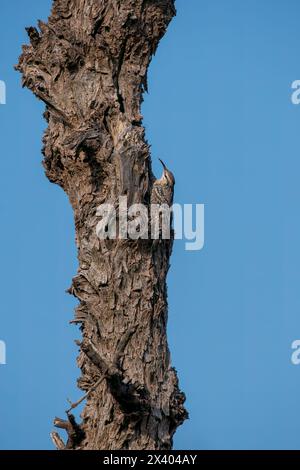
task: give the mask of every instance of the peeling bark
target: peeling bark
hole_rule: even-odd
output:
[[[73,280],[70,291],[79,301],[73,323],[79,323],[83,335],[78,362],[82,374],[78,382],[80,388],[85,392],[86,405],[82,415],[82,423],[78,426],[71,414],[66,421],[55,419],[56,426],[68,430],[69,438],[66,449],[171,449],[174,432],[187,416],[184,406],[185,396],[179,389],[176,371],[171,367],[166,335],[167,319],[167,294],[166,279],[172,247],[172,239],[153,244],[152,240],[99,240],[96,235],[97,207],[103,203],[111,203],[117,207],[119,196],[127,194],[128,204],[139,203],[150,204],[154,178],[151,167],[150,151],[142,124],[141,105],[143,92],[147,90],[147,72],[150,61],[175,12],[174,0],[54,0],[52,11],[47,24],[39,21],[39,30],[33,27],[27,28],[31,44],[24,46],[17,68],[23,75],[23,84],[46,104],[45,117],[49,125],[44,137],[44,166],[49,180],[61,186],[68,196],[74,212],[79,265],[78,273]],[[59,449],[64,445],[56,432],[51,436]]]

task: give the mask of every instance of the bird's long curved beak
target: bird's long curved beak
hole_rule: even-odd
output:
[[[160,159],[159,160],[161,163],[165,171],[166,169],[167,171],[167,168],[164,162]]]

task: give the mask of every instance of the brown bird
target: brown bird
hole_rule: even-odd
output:
[[[174,192],[175,180],[173,173],[168,169],[163,161],[160,158],[159,160],[163,166],[163,174],[161,178],[154,181],[152,189],[151,198],[151,204],[160,204],[158,205],[166,204],[171,207],[173,203]]]

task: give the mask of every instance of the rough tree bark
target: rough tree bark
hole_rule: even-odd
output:
[[[97,216],[96,211],[100,204],[110,202],[117,207],[119,195],[128,195],[128,204],[143,203],[149,206],[154,178],[151,168],[151,158],[142,123],[141,106],[143,92],[147,89],[147,72],[150,61],[175,12],[174,0],[54,0],[52,11],[47,24],[39,21],[39,29],[27,28],[31,44],[24,46],[17,68],[23,75],[23,84],[46,104],[45,117],[49,125],[44,137],[44,166],[49,180],[61,186],[68,195],[74,211],[79,264],[78,272],[69,291],[79,300],[74,322],[80,324],[83,337],[78,360],[82,373],[78,386],[86,393],[86,405],[82,415],[82,424],[77,424],[70,413],[66,420],[56,419],[55,425],[66,430],[70,437],[65,445],[57,433],[53,433],[53,439],[57,448],[82,449],[170,449],[176,428],[188,417],[184,407],[184,394],[179,390],[176,371],[171,367],[166,335],[167,317],[167,296],[166,279],[172,247],[172,240],[154,244],[149,240],[99,240],[96,235]]]

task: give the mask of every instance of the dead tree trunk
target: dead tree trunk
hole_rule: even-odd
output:
[[[184,394],[179,391],[176,372],[171,366],[166,336],[167,316],[167,296],[166,279],[172,247],[172,239],[155,243],[150,240],[99,240],[96,234],[97,208],[102,203],[112,203],[117,207],[120,195],[127,195],[128,204],[139,203],[150,204],[153,181],[150,153],[142,124],[141,108],[142,94],[147,88],[147,72],[150,61],[175,12],[174,0],[54,0],[52,12],[47,24],[39,22],[39,30],[32,27],[27,29],[31,45],[24,46],[17,69],[23,73],[23,84],[46,104],[45,117],[49,125],[44,137],[44,166],[49,180],[61,186],[68,195],[74,211],[79,264],[78,272],[69,291],[79,300],[74,322],[80,324],[83,337],[78,362],[82,372],[78,385],[85,393],[86,405],[82,415],[82,423],[78,426],[70,413],[66,421],[55,419],[55,425],[68,431],[69,439],[66,446],[57,433],[52,435],[57,448],[84,449],[170,449],[176,428],[188,417],[184,408]]]

